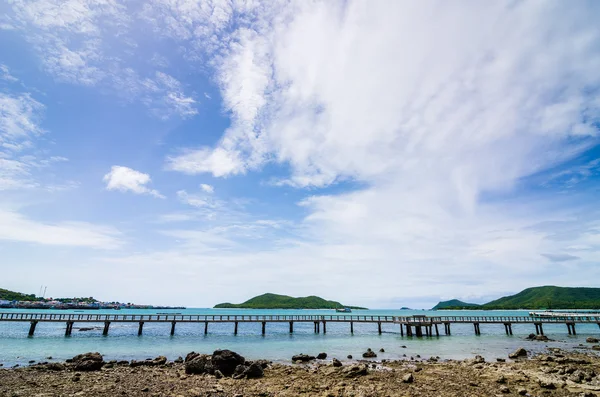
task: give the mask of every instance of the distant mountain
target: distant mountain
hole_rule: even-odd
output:
[[[431,309],[434,310],[441,310],[462,309],[469,308],[476,309],[481,306],[478,304],[468,303],[455,299],[445,301],[441,301]]]
[[[452,300],[438,303],[432,310],[467,309],[500,310],[510,310],[525,309],[532,310],[555,309],[600,309],[600,288],[572,287],[541,286],[537,287],[528,288],[514,295],[507,296],[481,305],[470,304],[456,300]]]
[[[335,301],[329,301],[316,296],[301,297],[295,298],[290,296],[267,293],[250,299],[243,303],[239,304],[225,303],[218,304],[213,308],[237,308],[260,309],[335,309],[347,307],[353,309],[364,309],[366,308],[351,306],[347,306]]]
[[[0,300],[13,301],[36,301],[40,299],[41,298],[37,298],[34,294],[24,294],[0,288]]]
[[[528,288],[514,295],[503,297],[483,305],[483,309],[532,309],[536,310],[543,309],[600,309],[600,288],[542,286],[538,287]]]

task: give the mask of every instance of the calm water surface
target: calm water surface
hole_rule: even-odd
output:
[[[497,357],[506,357],[508,353],[521,346],[531,351],[543,351],[546,347],[575,348],[589,336],[600,337],[600,328],[594,324],[577,324],[577,336],[569,336],[565,325],[553,324],[544,324],[544,332],[553,342],[536,342],[524,340],[526,336],[536,330],[533,324],[513,324],[513,336],[506,336],[503,324],[491,325],[481,324],[482,335],[475,337],[472,324],[452,324],[452,336],[444,336],[442,326],[440,337],[424,338],[400,336],[399,325],[383,324],[383,335],[377,333],[377,324],[354,324],[354,335],[350,334],[349,324],[327,323],[327,334],[314,334],[312,323],[294,323],[294,334],[289,334],[288,323],[267,324],[266,335],[261,335],[261,323],[239,323],[238,335],[233,335],[233,324],[209,324],[209,334],[204,336],[204,324],[177,324],[175,336],[170,336],[170,323],[159,324],[145,323],[142,337],[137,335],[137,323],[127,324],[111,323],[109,336],[102,336],[102,324],[75,323],[72,336],[64,337],[65,323],[38,323],[34,337],[28,337],[29,322],[0,322],[0,363],[7,366],[27,364],[29,360],[43,361],[48,356],[61,361],[83,352],[99,351],[108,359],[143,359],[163,354],[172,360],[191,351],[209,353],[217,349],[231,349],[250,359],[264,358],[276,361],[288,361],[293,354],[327,352],[329,356],[344,359],[349,354],[358,359],[368,347],[376,351],[383,347],[386,353],[378,353],[378,359],[395,359],[419,355],[424,358],[437,355],[444,359],[463,359],[479,354],[491,360]],[[336,311],[329,310],[184,309],[170,312],[188,315],[331,315]],[[481,316],[485,315],[508,316],[528,316],[528,311],[443,311],[368,310],[354,311],[353,315],[409,316],[415,314],[424,314],[430,316]],[[150,310],[95,310],[74,312],[69,310],[47,310],[34,312],[69,314],[157,314]],[[93,331],[80,332],[78,328],[95,326]],[[4,309],[0,312],[23,311],[15,309]],[[163,314],[170,311],[158,310]]]

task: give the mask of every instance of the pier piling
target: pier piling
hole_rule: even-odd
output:
[[[294,325],[293,321],[290,321],[289,324],[289,333],[292,334],[293,332],[293,325]]]
[[[36,320],[30,322],[30,326],[28,334],[30,337],[34,335],[35,329],[37,325],[38,321],[34,321]]]
[[[208,333],[208,321],[205,321],[204,324],[205,325],[204,330],[204,334],[207,335]]]
[[[325,335],[326,331],[326,321],[323,321],[323,332]]]
[[[381,322],[378,322],[378,332],[381,336],[382,332],[382,326]]]
[[[105,321],[104,323],[103,336],[107,336],[109,331],[110,323],[111,325],[110,321]]]
[[[238,324],[237,320],[234,324],[234,335],[237,335],[238,333]]]
[[[143,331],[144,322],[142,321],[139,322],[138,332],[138,336],[141,336]]]
[[[402,338],[404,335],[404,331],[403,326],[404,325],[400,324],[400,331]]]
[[[67,321],[66,324],[65,336],[71,336],[73,326],[74,322],[72,321]]]
[[[481,335],[479,324],[480,323],[473,323],[475,331],[475,335]]]
[[[266,323],[264,320],[262,323],[262,335],[265,335],[266,331]]]
[[[439,336],[438,324],[435,324],[435,327],[436,337],[440,337]]]
[[[171,330],[170,334],[172,337],[175,333],[176,322],[174,321],[172,321],[171,324]]]
[[[350,331],[352,335],[354,331],[353,328],[353,323],[354,322],[350,321]],[[401,331],[402,329],[402,325],[400,325]],[[600,324],[599,325],[600,327]]]
[[[419,326],[415,326],[416,331],[416,335],[417,337],[421,337],[423,336],[422,332],[422,328],[419,324]]]

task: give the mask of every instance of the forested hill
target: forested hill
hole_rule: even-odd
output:
[[[316,296],[300,297],[296,298],[290,296],[267,293],[262,295],[257,296],[239,304],[225,303],[217,304],[214,308],[236,308],[259,309],[335,309],[347,307],[353,309],[364,309],[366,308],[351,306],[347,306],[335,301],[329,301]]]
[[[481,306],[478,304],[468,303],[455,299],[447,301],[442,301],[432,308],[432,310],[440,310],[463,309],[468,308],[477,309]]]
[[[536,287],[528,288],[514,295],[506,296],[479,306],[472,306],[472,304],[456,305],[449,305],[448,302],[461,303],[461,301],[455,300],[438,303],[433,309],[474,309],[476,308],[484,310],[508,310],[527,309],[531,310],[554,309],[600,309],[600,288],[574,287],[540,286],[542,287]]]
[[[600,288],[596,288],[543,286],[539,287],[528,288],[514,295],[503,297],[483,305],[483,309],[517,309],[521,308],[528,309],[600,309]]]
[[[38,298],[33,294],[29,294],[29,295],[0,288],[0,300],[13,301],[36,301],[40,298]]]

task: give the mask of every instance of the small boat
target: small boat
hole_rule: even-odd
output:
[[[339,308],[334,310],[336,310],[336,312],[346,313],[350,313],[352,312],[350,308]]]

